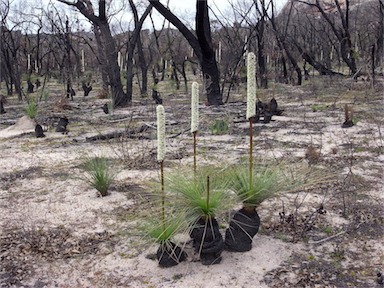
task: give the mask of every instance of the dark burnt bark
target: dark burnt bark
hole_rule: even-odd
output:
[[[254,207],[245,207],[235,213],[231,221],[230,220],[230,225],[227,229],[225,235],[225,249],[229,251],[238,252],[243,252],[251,250],[252,248],[253,237],[257,234],[260,224],[260,219]]]
[[[219,80],[219,72],[212,44],[210,25],[207,0],[198,0],[196,6],[197,8],[196,13],[196,36],[168,9],[158,1],[152,0],[149,1],[158,12],[170,22],[180,31],[191,46],[200,63],[205,83],[207,96],[207,101],[208,105],[221,105],[223,104]]]
[[[133,70],[133,56],[136,44],[140,44],[141,46],[140,32],[144,21],[147,17],[152,9],[152,5],[151,4],[147,7],[145,11],[139,20],[136,8],[132,0],[129,0],[130,7],[134,15],[135,27],[134,31],[133,31],[132,35],[127,44],[127,77],[126,84],[127,88],[126,93],[128,101],[130,102],[132,101],[133,87],[133,79],[134,75]],[[140,59],[142,72],[143,82],[142,89],[143,91],[144,84],[147,85],[147,66],[143,60],[143,63]]]
[[[201,65],[206,88],[208,104],[211,105],[221,105],[223,104],[220,90],[219,73],[214,51],[212,46],[212,42],[210,24],[208,12],[208,5],[206,0],[200,1],[197,1],[196,22],[196,32],[200,48],[201,48],[202,58]]]
[[[18,100],[22,101],[23,97],[22,96],[21,77],[19,61],[18,52],[21,47],[20,42],[20,38],[21,34],[16,32],[12,30],[8,30],[4,24],[0,28],[1,36],[0,34],[1,42],[1,50],[2,56],[0,60],[5,63],[1,63],[2,67],[5,68],[5,72],[3,76],[5,78],[8,96],[13,94],[13,86],[18,96]]]
[[[120,69],[117,60],[117,50],[115,41],[111,33],[106,13],[106,0],[99,0],[99,16],[95,15],[91,2],[87,0],[79,0],[75,2],[72,2],[64,0],[58,0],[58,1],[77,8],[81,14],[83,14],[87,19],[91,21],[94,27],[98,28],[100,38],[101,48],[104,53],[100,53],[100,57],[105,58],[104,60],[106,64],[108,76],[108,83],[111,89],[112,100],[114,107],[124,107],[129,103],[128,99],[125,94],[124,94],[120,76]]]
[[[102,81],[102,87],[103,91],[108,92],[109,88],[108,72],[107,69],[106,57],[104,54],[103,41],[102,41],[99,29],[100,28],[93,24],[93,28],[97,45],[98,49],[98,61],[100,66]]]
[[[220,263],[222,258],[221,254],[224,249],[224,242],[222,236],[220,232],[218,223],[216,219],[212,218],[205,219],[199,218],[194,227],[190,233],[190,235],[193,240],[193,246],[195,249],[195,251],[199,253],[201,262],[204,265],[211,265]]]
[[[266,17],[268,17],[264,14],[266,10],[265,7],[265,0],[262,0],[261,3],[262,7],[264,7],[263,11],[261,11],[257,8],[260,16],[260,19],[257,24],[256,28],[257,34],[256,32],[257,42],[257,56],[258,60],[257,62],[258,64],[259,84],[261,88],[266,89],[268,88],[267,66],[266,63],[264,35],[265,29]],[[257,6],[258,7],[257,3],[256,4],[256,8]]]
[[[180,263],[181,262],[186,260],[187,256],[187,254],[179,247],[175,244],[171,242],[169,243],[165,244],[160,244],[160,246],[157,251],[156,256],[156,257],[159,262],[159,266],[162,267],[172,267]]]
[[[350,2],[349,0],[345,0],[345,9],[342,9],[339,0],[334,0],[334,3],[337,9],[341,22],[341,26],[337,27],[334,20],[329,17],[329,15],[322,6],[320,0],[316,0],[314,3],[301,0],[296,0],[299,2],[304,3],[310,6],[316,7],[321,14],[324,19],[329,25],[329,26],[338,40],[340,47],[340,54],[343,60],[351,70],[351,74],[357,76],[357,69],[354,52],[351,39],[350,33],[349,22]]]
[[[287,42],[286,41],[286,36],[281,33],[277,27],[275,19],[275,8],[273,4],[272,6],[272,14],[269,18],[272,28],[273,31],[275,35],[279,49],[284,52],[296,73],[297,76],[296,85],[301,85],[302,83],[302,77],[301,70],[289,47]],[[289,12],[288,21],[290,21],[290,17],[292,10],[292,3]],[[265,15],[268,15],[267,10],[266,12],[265,7],[263,7]],[[285,25],[288,26],[288,23]]]
[[[303,50],[296,42],[295,44],[298,50],[301,54],[303,59],[308,63],[322,75],[343,75],[342,73],[336,72],[328,68],[319,62],[314,59],[311,55],[304,51]]]

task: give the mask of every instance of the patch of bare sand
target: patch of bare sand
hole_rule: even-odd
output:
[[[35,120],[34,120],[27,116],[23,116],[13,125],[4,129],[0,131],[0,138],[7,138],[17,136],[26,133],[34,132],[36,124]]]
[[[224,251],[222,255],[223,259],[220,264],[209,266],[204,266],[199,262],[185,261],[171,268],[160,268],[157,262],[146,257],[147,253],[156,252],[157,246],[131,258],[125,258],[121,256],[133,253],[128,247],[122,247],[121,251],[110,254],[104,257],[96,256],[99,261],[81,260],[72,260],[57,266],[43,266],[36,276],[49,287],[152,287],[178,287],[182,288],[187,287],[248,287],[269,287],[263,283],[263,277],[266,272],[276,268],[291,255],[293,251],[301,249],[301,245],[292,245],[267,236],[255,236],[252,250],[245,253],[233,253]]]

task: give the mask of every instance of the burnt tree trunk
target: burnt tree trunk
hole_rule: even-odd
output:
[[[100,66],[102,81],[102,87],[103,91],[108,92],[109,88],[109,84],[107,67],[106,58],[104,54],[103,41],[102,41],[99,29],[96,25],[93,25],[94,32],[97,45],[98,49],[98,61]]]
[[[308,63],[322,75],[343,75],[342,73],[336,72],[328,68],[314,59],[314,57],[313,57],[306,52],[296,43],[295,44],[298,50],[301,54],[303,59]]]
[[[202,70],[204,79],[206,86],[207,99],[208,105],[221,105],[223,104],[219,80],[219,72],[214,53],[212,43],[207,0],[197,0],[196,23],[196,36],[182,23],[180,19],[176,16],[160,2],[155,0],[148,0],[158,12],[176,27],[185,38],[191,46],[200,63]]]
[[[201,65],[206,89],[208,104],[211,105],[223,105],[220,89],[220,85],[219,72],[215,56],[215,53],[212,46],[212,40],[211,35],[210,22],[208,12],[208,5],[206,0],[197,0],[196,23],[196,32],[199,45],[201,49],[202,58],[201,61]]]
[[[134,15],[135,27],[132,35],[127,44],[127,59],[126,90],[127,99],[130,103],[132,101],[133,87],[133,79],[134,75],[133,70],[133,56],[135,47],[138,43],[140,38],[140,32],[144,21],[149,14],[152,9],[152,5],[151,4],[147,7],[145,11],[139,20],[136,8],[133,2],[133,0],[129,0],[130,7]],[[143,79],[143,83],[142,88],[144,85],[144,72],[147,79],[147,68],[145,62],[139,61],[143,64],[141,66]],[[143,70],[143,66],[145,66],[144,71]],[[145,85],[147,85],[147,80],[146,81]],[[141,91],[143,92],[143,87]]]
[[[264,51],[264,33],[265,29],[266,15],[264,14],[266,9],[263,9],[261,12],[258,8],[258,13],[259,13],[261,17],[256,26],[257,34],[256,33],[257,41],[257,51],[259,75],[259,84],[261,88],[266,89],[268,88],[268,81],[267,72],[266,59]],[[261,1],[261,5],[265,8],[265,0]]]
[[[115,40],[112,36],[108,22],[106,20],[99,24],[100,32],[105,43],[106,58],[108,66],[109,83],[111,90],[112,98],[114,107],[122,107],[126,106],[129,102],[125,94],[124,95],[120,74],[120,69],[118,65],[117,58],[117,53]]]
[[[129,103],[128,99],[124,93],[120,75],[120,69],[117,60],[117,50],[115,41],[111,33],[106,13],[106,0],[98,0],[99,16],[95,15],[91,1],[81,0],[77,0],[76,2],[72,2],[65,0],[58,0],[58,1],[77,8],[86,18],[92,22],[92,24],[98,28],[100,33],[100,40],[102,44],[101,48],[103,52],[100,56],[104,58],[106,64],[108,76],[108,83],[111,89],[113,107],[124,107]]]

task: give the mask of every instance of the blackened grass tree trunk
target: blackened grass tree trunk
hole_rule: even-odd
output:
[[[76,7],[82,15],[83,15],[96,27],[97,27],[100,33],[100,39],[103,44],[102,50],[104,51],[103,56],[105,56],[105,63],[107,64],[108,82],[111,89],[112,99],[114,107],[123,107],[129,104],[128,99],[124,93],[120,75],[120,69],[117,60],[117,51],[116,44],[111,32],[106,13],[106,0],[98,0],[99,12],[99,16],[95,15],[92,4],[90,0],[79,0],[75,2],[72,2],[64,0],[56,0],[68,5]]]
[[[206,89],[208,105],[223,105],[221,90],[220,92],[219,71],[215,57],[215,54],[212,45],[211,32],[208,11],[208,5],[207,0],[197,0],[196,8],[196,35],[191,32],[181,21],[177,16],[176,16],[158,0],[148,0],[158,12],[170,22],[180,31],[191,46],[200,63],[202,70]]]

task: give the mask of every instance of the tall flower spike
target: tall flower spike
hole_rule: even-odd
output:
[[[256,88],[255,67],[255,55],[253,52],[249,52],[247,56],[247,109],[246,118],[249,119],[255,116],[256,112]]]
[[[199,85],[197,82],[193,82],[192,85],[192,90],[191,109],[191,133],[197,132],[198,131],[199,119],[199,112],[198,108],[199,102]]]
[[[157,149],[157,158],[158,162],[162,162],[165,158],[165,115],[164,108],[161,104],[156,107],[157,117],[157,142],[158,140]]]

